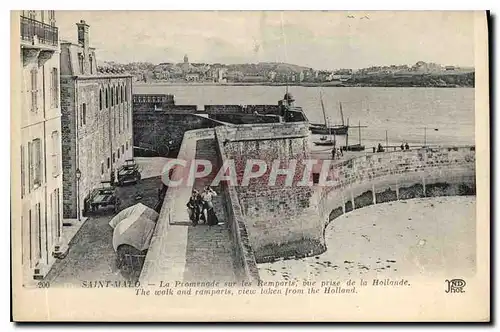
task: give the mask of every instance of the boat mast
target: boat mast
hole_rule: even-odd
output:
[[[359,134],[359,144],[361,147],[361,128],[360,121],[358,122]]]
[[[343,113],[342,104],[343,103],[339,102],[340,107],[340,111],[342,123],[343,127],[344,125],[344,117]]]
[[[348,129],[347,127],[346,135],[346,152],[348,149],[348,139],[349,133],[348,134]],[[347,118],[347,126],[348,128],[349,126],[349,118]]]
[[[324,118],[325,127],[327,127],[328,126],[327,119],[325,111],[324,104],[322,98],[322,94],[320,89],[320,100],[323,114]]]

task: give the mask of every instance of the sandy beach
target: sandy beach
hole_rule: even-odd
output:
[[[476,265],[475,196],[444,197],[417,199],[380,204],[353,211],[336,219],[327,227],[326,236],[327,251],[320,255],[296,260],[280,261],[272,263],[259,264],[259,271],[262,279],[267,281],[276,280],[299,280],[364,277],[368,278],[383,277],[456,275],[463,276],[474,274]]]

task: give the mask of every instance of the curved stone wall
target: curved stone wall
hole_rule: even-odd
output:
[[[326,250],[324,232],[329,222],[343,214],[369,205],[402,199],[449,195],[475,195],[475,147],[457,147],[426,148],[382,153],[370,153],[331,165],[327,178],[330,182],[328,186],[302,187],[279,187],[275,191],[263,190],[263,185],[258,181],[246,187],[233,187],[223,184],[222,191],[234,251],[233,256],[235,268],[240,278],[254,281],[259,279],[256,263],[318,254]],[[229,158],[236,159],[236,173],[243,171],[238,161],[249,158],[263,158],[269,154],[269,158],[300,157],[307,159],[309,155],[306,142],[309,137],[301,124],[279,124],[275,125],[223,127],[185,131],[178,158],[188,160],[195,159],[196,145],[199,140],[214,141],[217,158],[220,163]],[[183,186],[168,189],[140,280],[154,280],[174,271],[176,262],[170,257],[166,247],[170,225],[175,222],[179,213],[185,213],[185,203],[189,197],[192,188]],[[301,209],[296,216],[277,213],[273,202],[279,200],[282,195],[284,204],[296,205]],[[183,174],[181,169],[174,169],[173,179],[181,178]],[[261,211],[252,211],[262,200]],[[274,145],[286,147],[279,150]],[[282,130],[277,135],[276,128]]]
[[[333,166],[328,174],[333,183],[332,187],[318,187],[316,193],[319,197],[319,212],[326,226],[332,220],[347,212],[369,205],[402,199],[425,197],[459,195],[475,195],[475,147],[443,147],[439,148],[425,148],[412,150],[370,154],[342,162]]]

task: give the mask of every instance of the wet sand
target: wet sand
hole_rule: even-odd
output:
[[[474,274],[476,265],[475,196],[439,197],[399,201],[376,205],[353,211],[332,221],[325,232],[327,251],[321,255],[295,260],[280,261],[272,263],[259,264],[259,272],[263,280],[297,280],[364,277],[369,278],[385,276],[466,276]]]

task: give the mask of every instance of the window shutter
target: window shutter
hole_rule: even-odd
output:
[[[25,194],[25,161],[24,152],[24,148],[21,144],[21,196],[22,198]]]
[[[57,131],[53,131],[55,132],[52,132],[52,160],[53,168],[52,172],[53,176],[57,176],[59,173],[59,134]]]
[[[34,161],[34,173],[33,171],[34,177],[34,185],[40,185],[42,182],[42,176],[41,169],[42,171],[41,162],[41,140],[36,138],[33,142],[33,147],[34,157],[33,155]]]
[[[31,108],[33,112],[37,112],[37,95],[38,91],[37,90],[37,71],[36,69],[32,69],[31,74],[31,91],[32,103]]]
[[[33,154],[32,156],[33,151],[32,142],[28,142],[28,187],[30,192],[33,186]]]
[[[59,90],[59,86],[58,82],[59,78],[58,74],[58,70],[57,68],[53,68],[52,73],[52,81],[51,79],[52,88],[51,86],[53,106],[55,107],[59,107],[59,102],[58,98]]]

